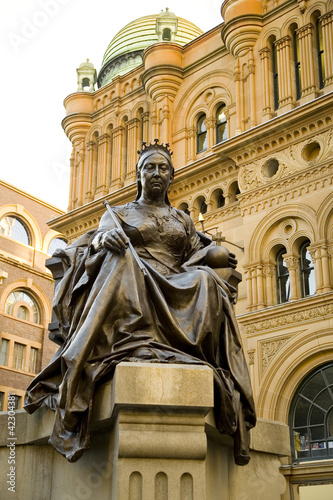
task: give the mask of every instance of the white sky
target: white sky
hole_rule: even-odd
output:
[[[66,211],[68,198],[70,143],[62,130],[61,122],[65,114],[63,100],[68,94],[77,91],[76,68],[88,58],[99,71],[104,52],[114,35],[129,22],[147,15],[156,14],[167,7],[178,16],[193,22],[203,30],[207,31],[222,22],[220,11],[222,0],[140,0],[12,0],[1,3],[0,31],[2,40],[1,63],[2,118],[1,123],[1,157],[0,178]]]

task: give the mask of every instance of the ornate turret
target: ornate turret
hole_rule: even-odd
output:
[[[81,63],[79,67],[76,71],[77,71],[78,85],[78,91],[83,91],[81,90],[92,92],[94,91],[94,86],[97,80],[97,74],[93,64],[89,62],[89,59],[87,59],[86,62]]]
[[[235,57],[239,57],[244,55],[251,49],[252,49],[258,38],[262,29],[262,4],[260,0],[225,0],[221,7],[222,16],[225,22],[221,34],[223,40],[228,50]]]

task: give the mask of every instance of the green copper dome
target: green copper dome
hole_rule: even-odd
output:
[[[101,69],[98,76],[98,86],[100,87],[110,82],[115,76],[125,74],[142,63],[142,56],[144,49],[153,44],[159,42],[171,42],[179,44],[183,46],[199,36],[203,33],[196,25],[182,18],[179,18],[167,9],[159,14],[140,18],[128,24],[117,33],[108,46],[104,55]]]

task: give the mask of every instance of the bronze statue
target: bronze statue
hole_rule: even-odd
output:
[[[241,466],[248,462],[248,430],[255,425],[255,413],[250,381],[233,308],[234,290],[205,264],[206,257],[214,246],[208,238],[197,233],[189,216],[182,211],[171,207],[167,193],[174,171],[168,146],[159,145],[156,139],[154,144],[143,146],[137,166],[137,179],[138,191],[136,200],[123,206],[109,208],[103,215],[98,229],[87,233],[65,249],[57,252],[63,263],[64,277],[55,289],[54,308],[58,318],[64,343],[52,361],[32,382],[27,390],[25,408],[30,414],[44,403],[56,412],[55,423],[50,443],[70,461],[77,461],[89,444],[89,421],[95,385],[111,376],[116,364],[122,361],[135,361],[173,363],[206,364],[214,370],[216,423],[220,431],[235,436],[235,462]],[[212,258],[220,260],[220,267],[236,266],[235,256],[221,250],[221,254]]]

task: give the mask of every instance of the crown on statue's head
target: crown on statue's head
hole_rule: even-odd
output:
[[[171,158],[172,153],[174,152],[169,149],[169,143],[163,144],[164,143],[159,144],[159,139],[154,139],[154,144],[148,144],[148,146],[146,142],[142,142],[142,149],[137,151],[140,157],[145,153],[149,151],[158,152],[158,151],[162,151],[166,154]]]

